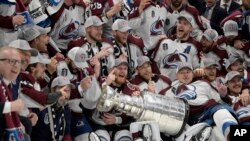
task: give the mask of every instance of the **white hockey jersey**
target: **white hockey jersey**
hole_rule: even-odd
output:
[[[143,39],[145,46],[147,50],[151,50],[156,47],[155,46],[160,38],[161,35],[164,35],[164,27],[165,21],[168,15],[167,8],[162,5],[157,5],[151,4],[145,7],[145,8],[141,14],[139,16],[139,10],[138,10],[140,2],[141,1],[137,0],[135,3],[135,5],[132,10],[130,15],[129,16],[129,23],[131,28],[132,26],[132,32],[139,36]]]
[[[74,5],[76,6],[72,6],[67,9],[65,8],[61,16],[57,22],[55,24],[51,32],[50,31],[50,35],[53,40],[60,49],[67,50],[68,43],[73,39],[75,39],[78,37],[83,35],[84,29],[82,24],[84,23],[84,14],[85,10],[83,6]]]
[[[153,58],[154,60],[157,64],[158,68],[159,68],[162,75],[165,75],[171,79],[172,81],[175,80],[176,76],[176,71],[177,67],[180,62],[187,62],[191,64],[194,69],[199,67],[200,65],[198,54],[200,50],[198,46],[197,48],[195,45],[195,42],[190,42],[193,40],[190,36],[190,41],[182,43],[182,42],[176,39],[177,40],[166,39],[162,40],[160,44],[157,47],[153,55]]]

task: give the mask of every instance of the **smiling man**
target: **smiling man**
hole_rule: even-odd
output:
[[[162,40],[158,45],[156,50],[155,50],[153,58],[155,62],[156,62],[161,74],[164,75],[168,76],[172,81],[176,79],[176,70],[179,62],[189,62],[192,66],[195,69],[199,67],[200,66],[199,62],[200,62],[198,55],[201,50],[200,44],[191,37],[190,36],[191,33],[193,28],[194,22],[193,18],[190,15],[186,14],[182,14],[182,15],[178,17],[176,32],[176,38],[175,40],[167,39]]]

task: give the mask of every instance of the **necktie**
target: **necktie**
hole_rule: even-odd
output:
[[[228,5],[227,4],[223,4],[225,10],[228,12]]]
[[[210,7],[206,7],[206,10],[204,14],[204,17],[208,19],[209,15],[209,10],[212,8]]]

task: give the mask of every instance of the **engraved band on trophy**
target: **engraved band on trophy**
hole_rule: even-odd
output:
[[[97,107],[98,111],[105,112],[109,111],[113,108],[117,110],[125,113],[135,118],[139,121],[156,121],[159,125],[160,131],[166,135],[179,136],[184,129],[188,119],[189,113],[189,106],[186,100],[164,96],[146,91],[141,92],[140,96],[133,96],[117,93],[112,88],[108,86],[104,86],[102,90],[102,94],[98,102]]]

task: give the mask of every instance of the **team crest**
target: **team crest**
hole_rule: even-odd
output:
[[[73,19],[72,19],[69,24],[62,28],[59,32],[59,38],[62,39],[74,39],[78,37],[79,32],[79,28],[80,24],[79,21],[73,21]]]
[[[163,65],[163,68],[170,69],[176,69],[178,65],[179,62],[188,62],[188,59],[187,54],[183,53],[175,53],[178,51],[174,51],[176,52],[169,54],[164,57],[162,61]]]

